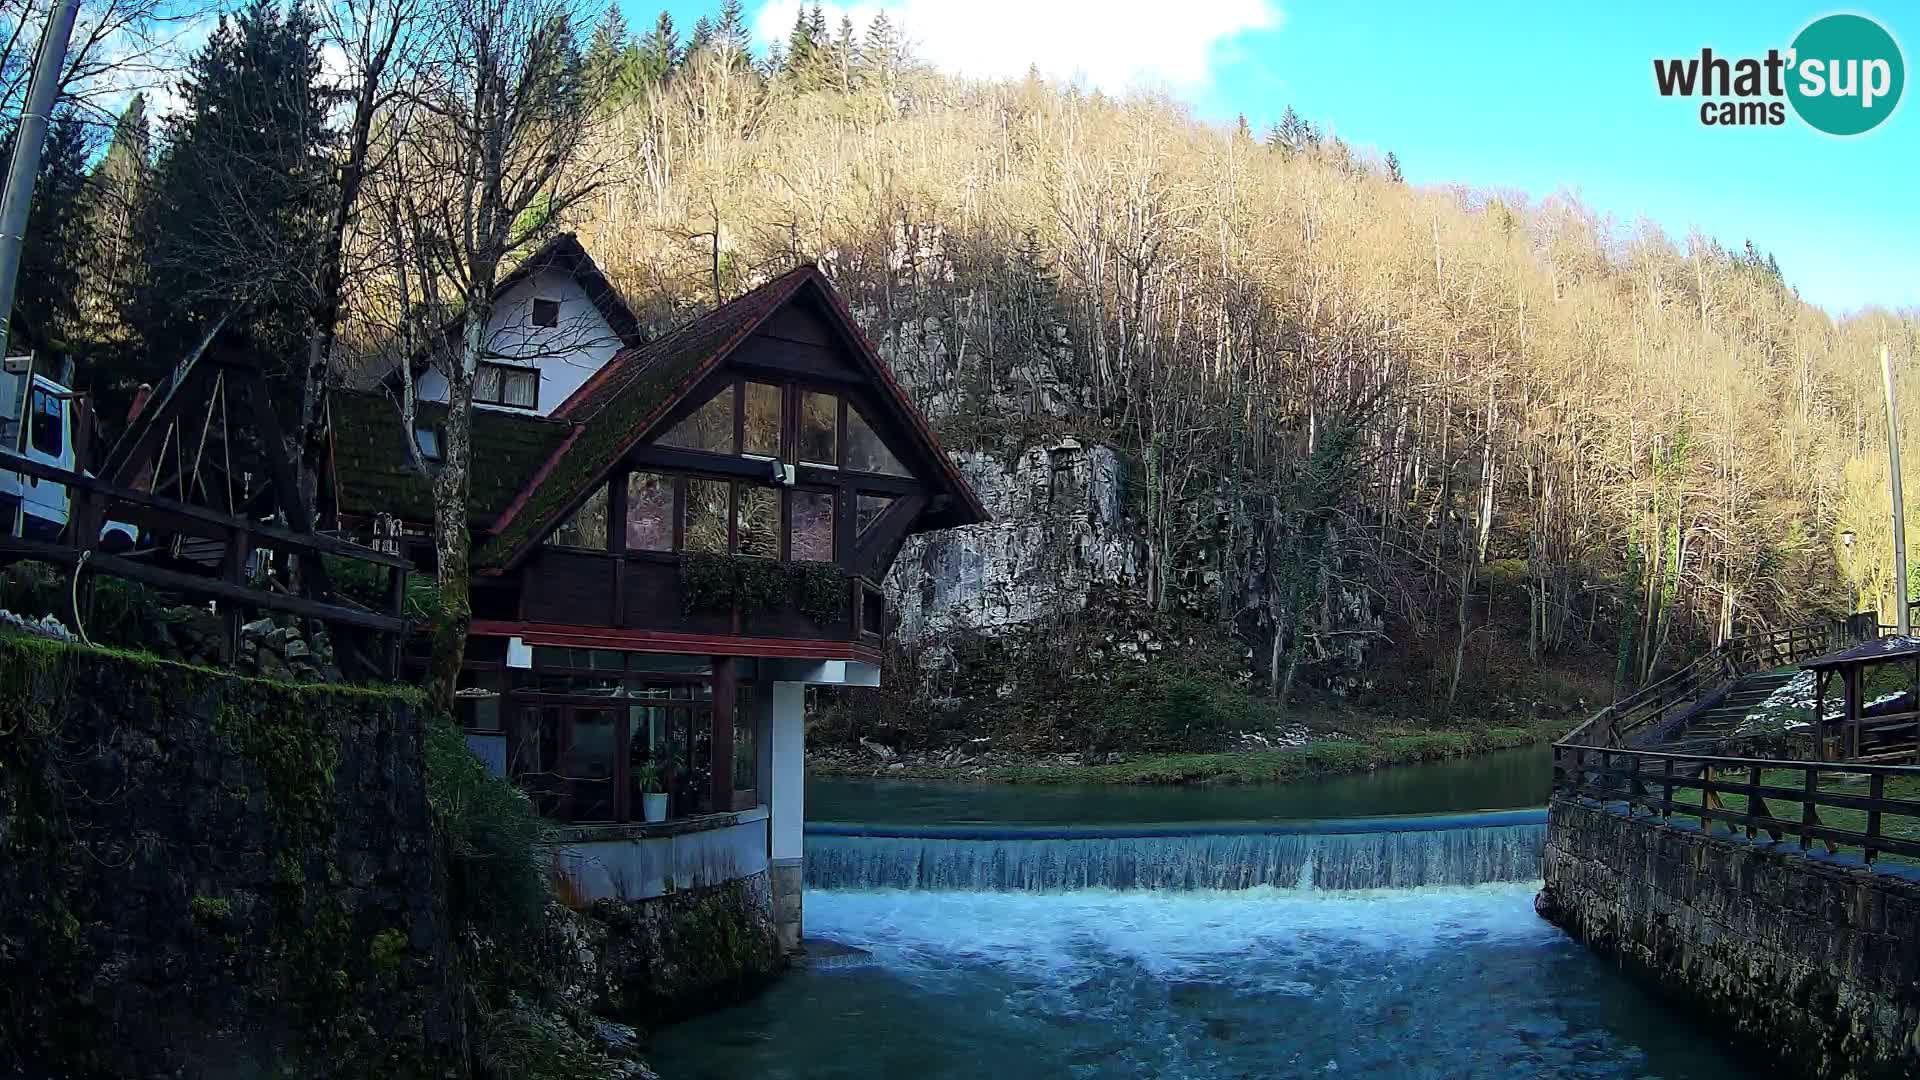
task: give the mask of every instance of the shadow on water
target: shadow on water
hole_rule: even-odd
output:
[[[1179,822],[1424,814],[1541,806],[1546,803],[1551,781],[1551,747],[1544,745],[1283,784],[1148,786],[1082,785],[1017,785],[837,777],[809,778],[805,806],[809,821],[882,822],[897,824],[1001,822],[1029,824]]]

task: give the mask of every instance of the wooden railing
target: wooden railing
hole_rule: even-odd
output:
[[[60,542],[0,535],[0,556],[28,559],[80,571],[99,572],[158,588],[222,601],[226,615],[226,647],[230,655],[237,650],[241,611],[246,608],[270,610],[381,633],[386,637],[385,662],[389,678],[397,675],[401,642],[409,627],[403,611],[409,560],[316,532],[291,529],[125,487],[0,450],[0,468],[67,488],[70,520]],[[246,580],[246,568],[253,551],[267,549],[315,564],[322,555],[371,564],[386,571],[386,611],[378,612],[333,601],[255,587]],[[111,518],[220,542],[222,554],[217,577],[165,568],[102,550],[97,546],[102,523]]]
[[[1700,698],[1742,674],[1795,663],[1873,637],[1878,632],[1874,613],[1859,613],[1848,618],[1738,636],[1697,657],[1685,667],[1605,707],[1564,736],[1560,744],[1593,747],[1619,747],[1639,733],[1671,719]]]
[[[1561,744],[1554,746],[1554,785],[1556,797],[1590,798],[1601,803],[1623,804],[1630,817],[1643,812],[1661,819],[1698,818],[1704,832],[1721,823],[1753,839],[1763,832],[1777,843],[1793,836],[1804,851],[1819,841],[1830,854],[1845,848],[1858,851],[1869,865],[1882,853],[1920,860],[1920,767],[1767,760]]]

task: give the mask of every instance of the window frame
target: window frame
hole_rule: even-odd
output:
[[[474,404],[538,412],[543,380],[540,367],[483,360],[477,366],[474,381]],[[523,405],[507,401],[507,382],[510,376],[532,375],[533,391],[531,403]],[[494,397],[481,397],[479,390],[479,371],[488,368],[499,370],[498,394]]]
[[[535,297],[530,300],[529,311],[529,325],[535,328],[546,329],[558,328],[562,303],[561,299],[546,297]],[[544,310],[551,310],[552,322],[542,322],[540,316]]]
[[[29,395],[26,411],[29,422],[28,445],[35,452],[57,459],[65,453],[67,443],[64,418],[59,395],[43,387],[34,386]],[[43,432],[49,432],[52,443],[51,448],[42,445]],[[43,410],[43,403],[51,404],[51,412]]]

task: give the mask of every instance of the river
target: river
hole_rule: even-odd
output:
[[[667,1078],[788,1077],[1020,1078],[1469,1077],[1709,1078],[1750,1076],[1709,1040],[1533,912],[1541,815],[1509,808],[1540,805],[1545,793],[1545,758],[1528,750],[1297,785],[1190,789],[1039,788],[826,779],[810,785],[806,935],[861,951],[795,970],[755,1001],[658,1032],[650,1060]]]

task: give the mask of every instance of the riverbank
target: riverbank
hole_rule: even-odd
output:
[[[1386,727],[1322,738],[1307,738],[1296,745],[1262,746],[1256,740],[1233,749],[1202,753],[1144,754],[1109,753],[1094,761],[1076,753],[1036,754],[992,749],[990,742],[974,741],[938,752],[896,752],[876,742],[809,748],[808,771],[816,776],[858,776],[1037,785],[1082,784],[1152,785],[1273,783],[1364,772],[1384,767],[1460,757],[1551,742],[1570,727],[1565,718],[1555,717],[1512,726],[1419,730]]]

